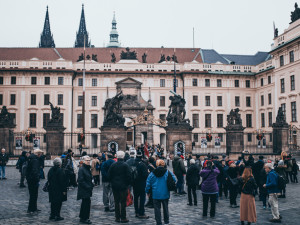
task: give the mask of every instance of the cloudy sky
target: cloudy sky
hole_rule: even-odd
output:
[[[290,22],[290,14],[294,9],[294,5],[297,0],[0,0],[0,14],[1,28],[0,47],[37,47],[43,26],[47,4],[49,9],[51,28],[54,38],[57,47],[73,47],[75,40],[75,34],[78,29],[82,3],[84,2],[87,27],[91,39],[91,43],[97,47],[102,47],[108,43],[112,17],[115,10],[118,25],[119,39],[123,47],[193,47],[193,26],[195,30],[195,47],[207,49],[214,49],[221,53],[242,54],[254,54],[258,51],[269,51],[273,36],[273,20],[279,30],[279,35],[287,28]]]

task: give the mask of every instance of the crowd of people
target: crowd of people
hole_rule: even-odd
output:
[[[130,222],[125,208],[133,203],[136,217],[140,219],[148,219],[149,217],[145,212],[145,207],[154,209],[156,224],[162,224],[161,207],[163,208],[163,224],[169,224],[169,212],[168,205],[170,197],[170,192],[183,197],[187,194],[187,206],[198,206],[197,190],[201,190],[203,207],[202,216],[207,218],[209,210],[209,215],[212,219],[217,216],[217,202],[229,198],[229,207],[240,208],[240,218],[241,224],[257,222],[255,195],[261,202],[264,209],[270,208],[272,213],[270,222],[279,223],[283,219],[279,211],[278,198],[286,198],[286,183],[298,183],[297,175],[299,168],[295,159],[283,152],[280,158],[274,161],[268,160],[261,155],[256,162],[252,155],[242,155],[236,161],[232,160],[225,155],[221,157],[208,154],[208,156],[192,155],[183,156],[182,152],[178,151],[175,155],[165,155],[162,147],[155,146],[151,147],[140,146],[136,149],[132,147],[128,151],[104,152],[90,156],[83,152],[79,161],[75,160],[73,151],[70,149],[61,156],[53,160],[53,167],[49,170],[43,190],[49,193],[49,200],[51,207],[49,220],[59,221],[64,219],[60,214],[62,203],[67,200],[67,191],[77,187],[77,200],[81,200],[81,205],[79,217],[81,223],[88,224],[92,223],[90,219],[91,199],[95,187],[99,187],[102,182],[103,190],[103,203],[105,212],[115,212],[115,221],[122,223]],[[28,207],[28,214],[35,214],[39,212],[37,205],[39,185],[40,179],[44,178],[44,158],[42,150],[36,149],[31,153],[23,152],[16,165],[20,173],[20,187],[25,187],[24,181],[26,177],[30,197]],[[5,178],[5,166],[9,159],[3,148],[0,155],[0,164],[2,171],[2,178]],[[172,161],[172,171],[168,170],[169,159]],[[239,204],[237,202],[238,195],[240,195]]]

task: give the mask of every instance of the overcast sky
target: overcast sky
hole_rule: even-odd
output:
[[[96,47],[102,47],[108,43],[112,17],[114,11],[116,12],[117,26],[122,47],[193,47],[193,26],[195,30],[195,47],[207,49],[213,48],[220,53],[243,54],[254,54],[258,51],[269,51],[273,38],[273,20],[281,33],[289,26],[291,10],[293,11],[296,0],[0,0],[0,18],[1,24],[0,35],[0,47],[37,47],[43,27],[47,4],[49,7],[50,23],[56,47],[74,47],[75,35],[79,27],[82,3],[84,3],[87,28],[92,44]]]

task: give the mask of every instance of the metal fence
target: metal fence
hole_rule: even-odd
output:
[[[244,133],[244,150],[247,151],[252,154],[269,154],[273,153],[273,134],[271,133],[260,133],[262,134],[254,133]]]
[[[193,141],[194,145],[192,153],[195,154],[206,155],[209,153],[214,154],[221,155],[226,153],[226,133],[193,133]]]

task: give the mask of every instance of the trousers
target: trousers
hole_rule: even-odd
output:
[[[1,177],[1,171],[2,173],[2,178],[5,178],[5,170],[6,166],[0,166],[0,179]]]
[[[203,198],[203,216],[207,216],[208,206],[209,199],[211,203],[210,213],[210,217],[214,217],[215,215],[216,208],[216,204],[217,194],[203,194],[205,193],[202,194]]]
[[[153,199],[153,201],[155,216],[156,224],[158,225],[162,225],[161,212],[161,204],[163,207],[163,209],[164,223],[167,224],[169,223],[169,219],[168,204],[169,199],[162,199],[164,200],[158,199]]]
[[[51,212],[50,216],[53,217],[60,217],[60,213],[62,205],[62,204],[61,200],[60,202],[51,202]]]
[[[122,191],[117,190],[113,190],[113,192],[115,203],[115,216],[117,220],[122,219],[120,220],[125,220],[126,218],[126,199],[128,191],[127,189],[125,190],[120,190]]]
[[[188,200],[189,204],[192,204],[192,194],[193,196],[195,206],[197,203],[197,198],[196,189],[196,185],[188,185]]]
[[[274,219],[279,219],[279,214],[280,216],[278,206],[278,197],[277,193],[271,193],[273,194],[269,194],[269,203],[271,206],[271,210],[273,218]]]
[[[109,207],[109,209],[114,209],[115,205],[114,207],[114,198],[111,185],[109,182],[103,182],[103,201],[104,207]]]
[[[135,213],[141,216],[145,214],[145,204],[146,196],[145,189],[139,190],[135,190],[135,188],[133,188],[134,197],[134,201]]]
[[[35,182],[32,182],[28,181],[29,198],[29,202],[28,209],[29,212],[33,212],[37,211],[37,204],[38,192],[39,184]]]
[[[80,219],[85,220],[89,219],[90,215],[91,199],[89,198],[83,198],[82,201],[80,210],[80,214],[79,215]]]

